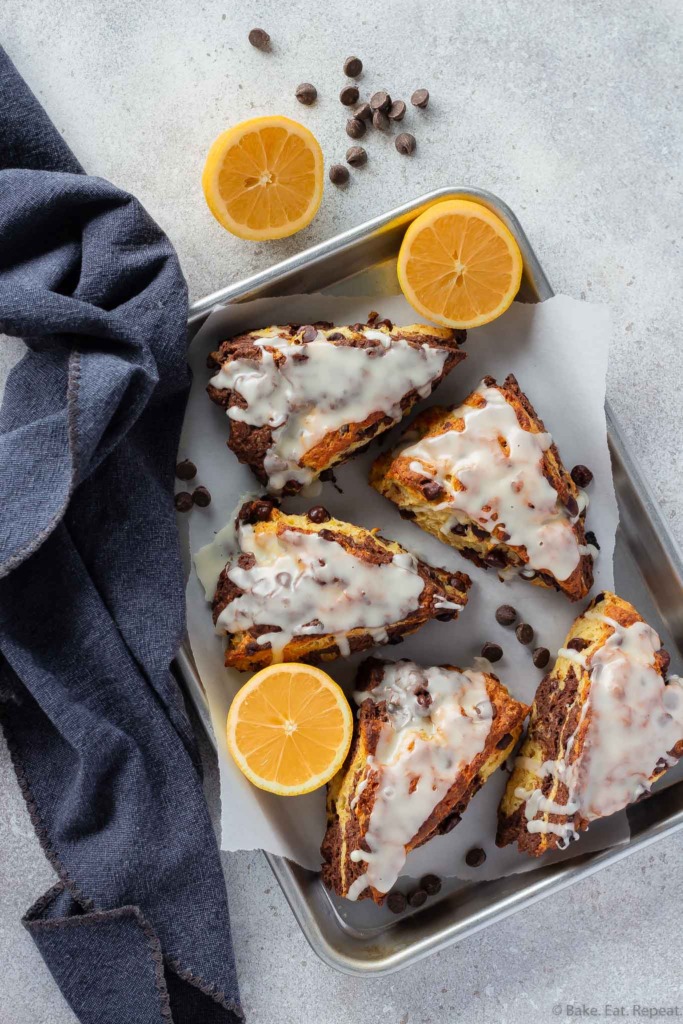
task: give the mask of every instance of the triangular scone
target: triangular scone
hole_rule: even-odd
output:
[[[215,371],[207,388],[210,398],[225,409],[230,420],[229,447],[273,494],[293,494],[328,470],[341,463],[408,414],[418,399],[425,398],[466,355],[457,346],[465,340],[466,332],[422,325],[396,326],[385,320],[370,323],[336,327],[328,323],[300,326],[285,326],[256,330],[225,341],[209,360]]]
[[[639,798],[683,753],[683,682],[675,676],[665,681],[670,659],[655,631],[646,624],[633,606],[613,593],[603,593],[575,620],[552,671],[543,679],[536,693],[527,734],[517,758],[500,806],[497,845],[503,846],[516,842],[520,850],[534,856],[565,846],[594,820],[613,814]]]
[[[448,410],[434,406],[416,418],[398,448],[380,457],[373,465],[370,478],[372,486],[395,503],[404,515],[481,567],[493,569],[502,576],[517,573],[537,585],[561,590],[573,601],[586,596],[592,584],[595,547],[586,544],[584,523],[587,500],[565,469],[557,448],[534,409],[511,374],[501,386],[488,376],[461,406]]]
[[[328,786],[327,829],[321,849],[324,860],[322,875],[325,884],[338,895],[354,900],[370,898],[380,905],[402,871],[407,853],[434,837],[455,827],[473,795],[509,754],[519,738],[528,707],[514,700],[495,675],[447,666],[424,668],[410,661],[391,662],[370,658],[359,667],[355,699],[359,706],[351,749],[343,768]]]
[[[251,672],[277,661],[319,663],[384,644],[396,644],[434,618],[446,621],[455,619],[465,605],[471,581],[467,575],[430,566],[377,532],[334,519],[319,505],[305,515],[287,515],[279,511],[271,499],[246,502],[237,513],[234,551],[220,576],[213,602],[213,614],[217,630],[227,636],[225,665]]]

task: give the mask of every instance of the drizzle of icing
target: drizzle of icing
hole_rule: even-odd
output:
[[[370,633],[378,644],[387,642],[386,625],[406,619],[418,606],[424,583],[417,570],[417,560],[407,552],[396,554],[391,562],[376,565],[357,558],[336,541],[323,538],[318,534],[286,529],[280,534],[255,530],[251,525],[240,523],[237,532],[238,552],[254,555],[254,565],[247,569],[238,566],[235,556],[227,577],[244,592],[228,603],[218,618],[216,627],[219,632],[233,634],[261,624],[276,627],[258,637],[257,644],[271,643],[273,662],[281,660],[284,649],[295,635],[331,635],[343,657],[351,653],[346,632],[359,627]]]
[[[378,784],[365,838],[369,851],[355,850],[349,856],[353,862],[367,862],[367,870],[349,887],[348,898],[355,901],[369,885],[384,893],[390,890],[404,866],[407,846],[436,807],[446,795],[462,770],[485,748],[493,713],[484,674],[472,670],[460,671],[439,667],[423,668],[409,660],[385,665],[382,679],[372,690],[354,693],[354,698],[359,705],[368,699],[386,703],[388,722],[383,725],[375,754],[356,793],[376,775]],[[425,707],[417,698],[426,690],[432,701]]]
[[[478,406],[463,405],[452,413],[453,420],[463,420],[464,429],[425,437],[401,451],[399,456],[410,461],[410,470],[438,482],[447,494],[446,500],[430,507],[434,509],[452,508],[452,519],[442,528],[447,534],[451,527],[469,518],[490,533],[499,526],[508,534],[507,544],[526,548],[531,570],[551,572],[559,582],[568,579],[579,563],[582,553],[572,527],[579,517],[571,517],[543,473],[542,458],[553,442],[550,433],[532,433],[522,428],[512,407],[497,388],[487,386],[482,382],[475,392],[484,401]],[[579,514],[586,506],[586,496],[580,491]]]
[[[677,760],[669,753],[683,737],[683,680],[671,676],[666,686],[655,666],[655,654],[661,647],[660,638],[650,626],[640,620],[625,628],[609,617],[591,611],[584,614],[588,618],[601,621],[613,628],[612,634],[590,657],[590,686],[577,727],[567,743],[564,758],[546,762],[535,772],[543,779],[549,776],[568,787],[567,805],[560,805],[543,795],[540,788],[530,791],[518,787],[514,795],[526,800],[525,814],[528,832],[552,832],[560,837],[564,846],[577,835],[574,829],[573,816],[577,811],[588,821],[610,815],[624,808],[650,789],[650,777],[660,760],[670,767]],[[582,751],[572,759],[576,737],[590,709],[590,716]],[[538,812],[572,816],[566,822],[550,822],[534,818]],[[587,668],[585,655],[562,648],[559,656],[577,655],[573,660]]]
[[[301,465],[301,459],[329,433],[349,424],[364,422],[372,413],[379,412],[397,422],[402,416],[401,399],[414,388],[422,398],[430,395],[434,381],[440,376],[447,357],[447,351],[424,344],[419,346],[377,330],[366,328],[361,333],[374,344],[367,348],[333,344],[321,330],[312,342],[292,345],[291,339],[276,335],[254,340],[261,351],[260,358],[238,358],[225,363],[210,382],[215,388],[235,390],[248,403],[244,409],[233,404],[226,411],[231,420],[244,422],[256,427],[270,425],[273,442],[265,455],[264,466],[272,493],[279,493],[289,481],[307,485],[318,475],[313,469]]]

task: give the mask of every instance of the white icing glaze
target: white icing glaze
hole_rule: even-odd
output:
[[[261,359],[240,358],[227,362],[210,381],[215,388],[235,390],[246,400],[247,409],[233,405],[227,410],[230,419],[256,426],[270,425],[274,442],[265,456],[264,466],[272,493],[279,493],[290,480],[305,485],[315,478],[316,472],[299,464],[302,457],[329,433],[345,425],[364,422],[371,413],[380,412],[396,421],[403,416],[399,401],[414,388],[422,398],[430,395],[433,383],[443,370],[448,352],[425,344],[417,347],[381,331],[367,328],[362,331],[367,339],[380,343],[367,348],[333,344],[320,330],[314,340],[306,344],[291,344],[286,338],[275,336],[255,342],[261,350]],[[272,348],[285,356],[284,362],[276,363]]]
[[[476,391],[486,402],[480,407],[464,405],[451,414],[464,421],[464,429],[425,437],[401,451],[400,457],[410,460],[409,469],[437,481],[446,492],[448,499],[433,508],[453,509],[452,519],[441,529],[446,532],[467,517],[491,533],[498,525],[509,535],[508,545],[526,547],[531,570],[551,572],[559,581],[567,580],[579,563],[581,551],[572,528],[573,520],[542,472],[542,458],[553,442],[550,433],[530,433],[521,427],[514,410],[497,388],[482,383]],[[580,493],[579,513],[586,503],[585,495]],[[507,451],[501,446],[501,440],[507,443]]]
[[[354,850],[350,856],[354,862],[365,861],[368,869],[350,887],[348,898],[354,900],[370,885],[383,893],[389,891],[400,874],[406,859],[405,848],[452,786],[461,771],[484,749],[492,720],[492,706],[487,693],[484,674],[472,670],[460,671],[441,668],[423,668],[408,660],[385,666],[382,680],[373,690],[353,694],[358,705],[369,698],[376,702],[386,702],[389,721],[383,727],[375,754],[365,779],[360,783],[355,799],[368,779],[377,774],[379,782],[365,839],[370,851]],[[417,693],[425,689],[430,693],[432,703],[425,707],[418,702]]]
[[[655,666],[655,654],[661,647],[660,637],[643,621],[624,628],[614,620],[597,612],[587,612],[585,616],[612,626],[613,634],[590,656],[590,688],[576,729],[568,741],[564,758],[546,762],[540,768],[540,778],[550,777],[567,785],[568,805],[560,806],[542,795],[540,788],[533,791],[519,789],[515,794],[527,800],[525,811],[528,832],[555,832],[566,843],[575,835],[573,821],[554,823],[534,819],[538,812],[573,815],[577,811],[589,821],[612,814],[624,808],[650,789],[650,777],[660,760],[670,767],[677,760],[668,753],[683,737],[683,682],[677,677],[671,677],[665,686]],[[590,710],[590,716],[581,754],[571,760],[577,733]],[[560,656],[579,653],[562,649]]]
[[[363,561],[346,551],[341,544],[321,537],[317,534],[286,530],[279,535],[257,530],[241,522],[237,531],[238,551],[252,554],[256,560],[252,568],[244,570],[235,562],[228,572],[229,579],[244,591],[227,605],[217,620],[217,629],[224,633],[235,633],[257,625],[278,626],[281,630],[265,633],[258,638],[258,644],[271,643],[273,662],[281,660],[283,650],[295,635],[332,635],[343,657],[350,653],[346,632],[360,627],[371,633],[378,644],[387,641],[386,625],[406,619],[418,606],[424,583],[418,572],[416,559],[408,553],[397,554],[390,563],[376,565]]]

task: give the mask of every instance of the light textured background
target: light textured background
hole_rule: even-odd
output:
[[[207,0],[4,0],[0,6],[0,39],[86,168],[136,193],[173,239],[196,298],[436,186],[469,184],[491,189],[516,210],[557,291],[610,303],[615,317],[609,396],[679,542],[683,540],[681,501],[683,347],[680,342],[683,205],[681,201],[681,75],[683,6],[679,0],[441,0],[370,0],[364,4]],[[397,976],[363,982],[330,972],[309,950],[260,854],[224,857],[244,1006],[251,1024],[354,1024],[368,1021],[407,1024],[546,1022],[557,1002],[679,1005],[683,1014],[680,959],[683,835],[676,836]],[[320,139],[328,163],[344,158],[344,111],[336,97],[344,81],[340,64],[352,52],[365,60],[364,91],[383,87],[404,98],[423,85],[433,94],[428,112],[409,112],[403,127],[419,139],[416,156],[402,159],[384,136],[368,137],[369,163],[343,192],[329,186],[314,225],[292,240],[256,245],[233,240],[212,220],[198,185],[204,154],[214,136],[234,121],[265,112],[283,112],[307,123]],[[3,747],[0,764],[0,1024],[65,1024],[74,1020],[19,922],[20,915],[52,882],[52,872],[40,853]],[[247,45],[247,31],[256,24],[270,31],[274,52],[264,56]],[[315,108],[302,108],[292,95],[301,80],[316,83],[321,97]]]

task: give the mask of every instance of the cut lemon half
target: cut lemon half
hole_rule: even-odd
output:
[[[231,755],[246,778],[259,788],[283,796],[301,795],[321,787],[339,770],[349,750],[353,728],[353,714],[343,691],[326,673],[314,667],[297,663],[269,665],[254,675],[235,697],[229,711],[227,723],[227,742]]]
[[[215,217],[224,227],[239,237],[256,241],[281,238],[294,234],[308,225],[314,217],[321,202],[323,190],[323,155],[319,144],[313,134],[301,124],[283,116],[270,116],[251,119],[240,123],[222,133],[210,147],[202,177],[202,185],[207,204]]]
[[[457,199],[435,204],[416,219],[407,230],[399,252],[397,272],[401,288],[406,299],[422,315],[441,325],[453,328],[471,328],[490,322],[508,309],[519,289],[523,266],[522,256],[514,238],[503,222],[486,208],[472,201]]]

